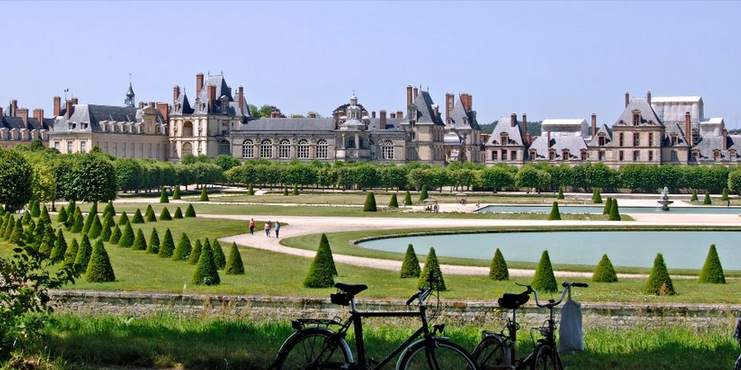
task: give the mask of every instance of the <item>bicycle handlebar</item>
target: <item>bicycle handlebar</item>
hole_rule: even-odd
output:
[[[415,300],[419,300],[420,305],[424,304],[425,301],[429,296],[433,289],[429,288],[423,288],[425,289],[420,289],[417,293],[413,294],[406,302],[406,305],[411,305]]]
[[[588,287],[588,283],[568,282],[563,282],[562,285],[564,289],[558,301],[550,300],[545,304],[541,304],[538,298],[538,294],[536,290],[531,287],[533,286],[523,284],[515,283],[516,285],[524,287],[528,290],[524,293],[528,294],[533,293],[536,305],[541,308],[550,307],[548,306],[554,307],[560,304],[563,300],[567,292],[573,287],[585,288]]]

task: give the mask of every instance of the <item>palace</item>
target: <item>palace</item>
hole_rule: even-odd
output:
[[[66,99],[63,106],[61,97],[53,97],[53,116],[45,118],[43,109],[34,109],[32,117],[14,99],[5,110],[0,107],[0,146],[9,147],[39,139],[47,146],[65,153],[88,152],[94,147],[118,157],[177,161],[188,155],[229,155],[241,159],[264,159],[278,161],[318,161],[373,162],[396,164],[415,162],[444,165],[448,163],[469,161],[488,165],[507,164],[519,166],[533,161],[557,164],[602,163],[614,168],[627,164],[736,164],[741,146],[741,135],[729,135],[723,118],[705,118],[703,99],[698,96],[652,97],[649,91],[644,98],[635,98],[626,93],[623,112],[610,123],[598,123],[597,114],[592,114],[589,122],[582,118],[550,118],[542,120],[538,136],[528,132],[527,114],[512,114],[498,119],[491,134],[482,134],[471,95],[446,93],[443,113],[428,91],[410,85],[405,88],[405,110],[389,111],[368,111],[355,94],[325,117],[312,112],[301,118],[287,118],[276,110],[268,117],[253,117],[248,106],[244,88],[240,86],[233,90],[223,76],[197,73],[192,98],[187,95],[183,86],[173,86],[172,103],[136,102],[133,87],[130,83],[123,106],[115,106],[80,103],[77,98]]]

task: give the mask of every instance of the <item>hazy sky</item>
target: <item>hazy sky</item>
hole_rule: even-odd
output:
[[[17,98],[22,107],[51,109],[52,97],[67,88],[84,103],[121,105],[131,72],[138,100],[171,100],[173,84],[182,84],[192,98],[196,72],[224,73],[231,86],[244,85],[249,103],[278,105],[284,113],[304,113],[312,109],[326,115],[335,107],[346,102],[354,89],[367,110],[404,110],[404,88],[408,83],[427,89],[442,107],[445,92],[470,92],[481,123],[487,123],[512,112],[526,112],[530,120],[549,118],[587,118],[595,111],[601,123],[613,123],[622,109],[624,91],[643,96],[649,88],[654,95],[700,95],[704,97],[706,116],[724,116],[729,127],[741,125],[741,2],[562,2],[403,2],[173,2],[119,2],[112,4],[91,2],[3,3],[1,23],[0,101],[4,107],[11,98]]]

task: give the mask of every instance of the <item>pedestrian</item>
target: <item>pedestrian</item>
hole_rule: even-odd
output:
[[[265,221],[264,227],[265,233],[268,238],[270,237],[271,228],[270,221],[266,222]]]
[[[254,231],[256,224],[254,220],[254,218],[251,218],[249,222],[249,231],[251,235],[254,235]]]
[[[279,238],[279,236],[281,225],[279,221],[276,221],[275,226],[275,234],[276,238]]]
[[[741,345],[741,318],[740,316],[737,320],[736,326],[734,334],[734,338],[739,344],[740,347]],[[735,370],[741,370],[741,356],[740,354],[735,364]]]

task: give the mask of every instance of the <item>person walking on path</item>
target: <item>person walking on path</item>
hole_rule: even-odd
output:
[[[264,227],[265,233],[268,238],[270,237],[271,229],[271,223],[272,222],[268,221],[266,223],[265,221]]]
[[[275,226],[275,232],[276,238],[279,238],[280,229],[281,225],[279,221],[276,221]]]
[[[256,224],[253,218],[251,218],[249,222],[249,231],[251,235],[254,235],[254,231]]]

